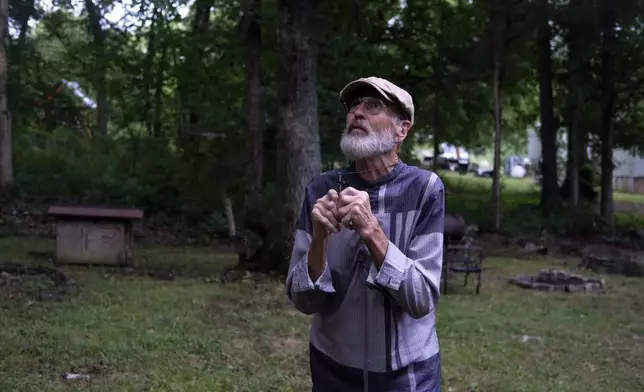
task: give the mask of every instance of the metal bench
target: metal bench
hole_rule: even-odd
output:
[[[86,264],[109,265],[130,265],[132,261],[131,253],[133,244],[133,237],[132,222],[143,219],[143,211],[136,209],[106,208],[62,206],[51,206],[48,210],[47,215],[56,218],[56,250],[55,259],[57,264]]]
[[[450,272],[465,274],[464,281],[464,286],[467,286],[468,280],[470,274],[477,274],[477,279],[476,294],[478,295],[480,291],[483,266],[483,254],[481,248],[476,246],[451,244],[455,242],[461,241],[465,234],[466,228],[465,221],[461,216],[453,214],[445,215],[444,232],[443,263],[442,268],[443,293],[447,294],[448,281]]]

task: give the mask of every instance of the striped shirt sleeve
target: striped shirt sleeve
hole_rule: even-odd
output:
[[[434,311],[439,297],[439,289],[442,267],[443,245],[443,231],[445,208],[443,183],[437,175],[432,174],[429,179],[417,222],[406,255],[390,241],[383,263],[379,271],[372,262],[367,281],[372,284],[376,284],[391,294],[399,306],[412,317],[417,319],[425,316]]]
[[[287,294],[296,309],[308,315],[317,313],[323,309],[327,301],[329,294],[335,292],[330,269],[325,261],[325,268],[321,276],[313,283],[308,271],[308,255],[311,244],[312,234],[312,223],[310,213],[317,198],[314,191],[313,184],[309,184],[306,190],[305,195],[297,225],[286,284]]]

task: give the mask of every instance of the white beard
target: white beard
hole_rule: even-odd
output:
[[[366,135],[358,133],[348,133],[349,126],[344,130],[340,143],[341,149],[345,156],[351,160],[359,160],[368,159],[389,152],[395,148],[396,144],[392,128],[386,128],[376,132],[367,124],[360,124],[368,130]]]

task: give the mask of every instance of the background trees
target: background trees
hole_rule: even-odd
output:
[[[1,0],[0,27],[5,42],[0,57],[0,184],[34,203],[64,202],[142,206],[156,223],[180,222],[206,238],[226,226],[224,205],[231,205],[242,237],[251,233],[261,239],[262,251],[254,253],[253,266],[281,270],[305,186],[316,173],[342,161],[337,145],[344,117],[336,95],[344,84],[357,77],[375,75],[392,79],[413,93],[419,118],[404,152],[408,161],[417,142],[438,147],[442,141],[492,153],[495,172],[491,196],[495,214],[491,227],[501,229],[502,161],[506,149],[525,150],[527,126],[539,123],[544,158],[541,202],[545,216],[560,206],[560,177],[566,177],[570,206],[579,205],[580,170],[589,165],[601,162],[601,215],[607,228],[613,228],[612,148],[644,146],[642,134],[644,87],[642,6],[639,2],[531,1],[378,0],[369,2],[264,0],[124,1],[89,0],[60,2]],[[568,132],[568,160],[564,174],[556,163],[558,133]],[[599,161],[589,161],[584,151],[589,142]]]

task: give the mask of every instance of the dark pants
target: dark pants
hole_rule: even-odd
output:
[[[408,392],[414,390],[418,392],[440,392],[441,376],[440,355],[436,353],[433,357],[413,364],[413,377],[409,376],[410,367],[384,373],[368,372],[368,386],[369,392]],[[311,373],[313,384],[312,392],[364,392],[364,374],[362,369],[345,367],[310,345],[310,355]],[[410,379],[415,380],[415,386],[410,385]]]

